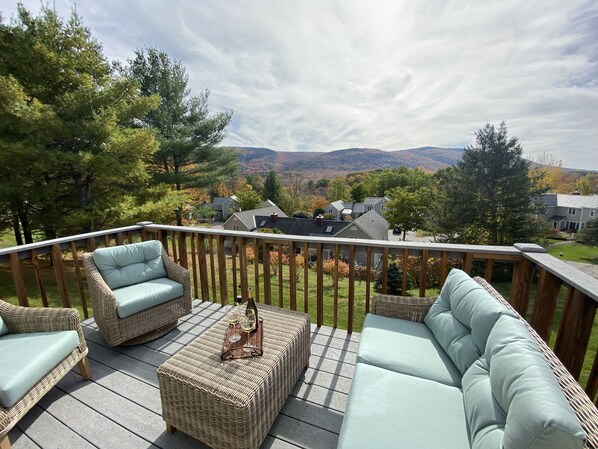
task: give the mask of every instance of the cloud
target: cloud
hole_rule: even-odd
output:
[[[79,0],[76,7],[110,59],[130,59],[135,49],[155,45],[183,63],[188,72],[193,93],[209,87],[211,111],[234,109],[227,145],[262,146],[280,150],[328,150],[358,146],[393,150],[426,145],[459,146],[473,143],[473,132],[489,121],[497,123],[505,119],[511,135],[519,137],[527,158],[549,153],[562,160],[565,166],[598,169],[598,49],[598,4],[592,0],[550,0],[469,2],[463,0],[393,1],[239,1],[194,1]],[[56,9],[65,17],[74,1],[56,0]],[[6,16],[16,9],[14,2],[0,0],[1,10]],[[31,10],[39,9],[38,0],[26,0],[24,5]]]

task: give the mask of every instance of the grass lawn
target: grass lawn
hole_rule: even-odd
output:
[[[5,231],[0,231],[0,248],[6,248],[14,246],[16,246],[14,235],[11,231],[7,230],[3,230]]]
[[[554,244],[550,245],[547,250],[549,254],[553,255],[555,257],[570,261],[586,263],[598,265],[598,247],[572,242],[565,242],[567,243]],[[561,251],[563,255],[560,256]]]

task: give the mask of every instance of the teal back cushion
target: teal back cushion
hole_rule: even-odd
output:
[[[464,272],[458,269],[452,269],[449,274],[437,300],[432,306],[425,318],[425,323],[458,369],[462,374],[484,353],[488,336],[498,318],[503,315],[513,315],[513,313],[495,299],[480,285]]]
[[[524,322],[518,319],[505,316],[500,318],[490,333],[484,356],[477,360],[465,374],[462,382],[465,409],[470,431],[472,449],[582,449],[585,439],[585,433],[569,405],[544,357],[530,335]]]
[[[1,316],[0,317],[0,336],[10,333],[8,327],[4,322]]]
[[[93,260],[103,278],[108,286],[112,289],[141,283],[150,280],[168,276],[166,272],[161,256],[162,246],[159,241],[147,241],[142,243],[98,249],[93,252]]]

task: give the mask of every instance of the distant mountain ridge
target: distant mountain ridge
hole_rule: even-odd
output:
[[[410,168],[421,167],[428,171],[435,171],[458,163],[461,159],[463,152],[463,148],[424,147],[394,151],[384,151],[372,148],[351,148],[325,152],[311,152],[307,151],[291,152],[278,151],[267,148],[245,147],[235,147],[240,156],[239,160],[242,174],[256,173],[265,174],[272,170],[282,175],[292,171],[304,174],[306,178],[312,179],[327,178],[343,176],[349,173],[406,166]]]

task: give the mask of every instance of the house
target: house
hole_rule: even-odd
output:
[[[238,200],[236,196],[232,195],[231,197],[218,197],[214,198],[214,201],[210,204],[215,214],[214,217],[214,221],[226,221],[231,215],[239,210]],[[272,207],[277,205],[268,199],[262,202],[263,207]]]
[[[214,217],[214,221],[224,221],[228,219],[232,214],[238,210],[237,196],[233,195],[229,197],[216,197],[211,204],[212,209],[215,213]]]
[[[264,216],[269,217],[273,214],[282,218],[286,218],[287,216],[281,209],[274,205],[266,207],[244,211],[234,212],[225,222],[222,227],[227,230],[252,231],[257,228],[256,222],[260,222],[256,219],[256,216]]]
[[[338,238],[353,238],[379,240],[388,240],[388,236],[389,224],[384,217],[374,210],[370,210],[364,214],[359,216],[348,226],[339,231],[335,236]]]
[[[345,202],[338,200],[331,203],[325,208],[325,213],[331,216],[334,216],[336,220],[344,220],[351,221],[372,210],[376,211],[379,215],[384,216],[384,211],[386,203],[389,201],[387,197],[366,197],[363,202]]]
[[[583,229],[586,223],[590,220],[598,217],[598,195],[563,194],[547,193],[540,196],[540,201],[544,203],[546,207],[546,211],[542,216],[550,223],[552,228],[562,231],[574,232]]]
[[[282,217],[275,215],[255,215],[256,230],[267,228],[280,230],[283,234],[318,237],[363,239],[380,240],[388,240],[388,232],[389,224],[381,215],[374,210],[370,211],[358,217],[353,221],[327,220],[320,216],[313,219],[307,219],[291,217]],[[362,265],[366,264],[366,251],[357,249],[356,254],[356,262]],[[381,254],[375,253],[372,262],[374,266],[378,264]],[[325,250],[326,257],[331,257],[331,251]]]

